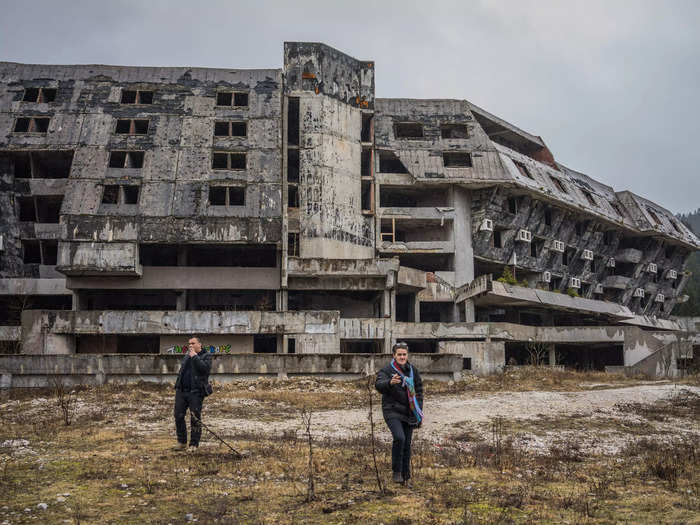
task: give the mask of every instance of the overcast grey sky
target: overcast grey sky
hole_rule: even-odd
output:
[[[439,1],[264,1],[64,0],[0,1],[0,60],[34,63],[99,63],[103,64],[240,68],[281,68],[283,41],[317,41],[327,43],[357,58],[376,61],[376,93],[378,97],[437,98],[463,98],[544,139],[558,161],[621,190],[628,189],[679,213],[700,208],[700,128],[699,80],[700,76],[700,0],[626,1],[485,0]]]

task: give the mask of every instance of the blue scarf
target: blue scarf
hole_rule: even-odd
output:
[[[407,396],[408,394],[409,405],[417,420],[418,424],[420,424],[423,418],[423,413],[417,401],[416,396],[413,370],[412,366],[408,364],[409,371],[410,371],[409,375],[404,374],[399,366],[394,359],[392,359],[391,366],[398,374],[402,379],[402,386],[406,388]]]

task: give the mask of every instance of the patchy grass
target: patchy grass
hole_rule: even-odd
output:
[[[200,523],[381,523],[394,525],[444,523],[460,524],[527,523],[700,523],[700,443],[696,435],[673,431],[658,433],[656,415],[665,414],[689,425],[697,425],[697,395],[686,392],[660,404],[627,407],[647,420],[625,425],[606,417],[544,416],[532,421],[494,419],[482,432],[462,427],[446,442],[429,441],[418,431],[414,444],[412,488],[390,484],[390,443],[379,441],[379,467],[388,491],[379,493],[372,461],[370,436],[359,432],[347,438],[314,438],[313,470],[316,483],[316,499],[307,503],[308,444],[299,431],[261,432],[228,427],[219,431],[237,449],[250,453],[240,461],[204,430],[204,442],[198,455],[173,451],[172,390],[168,385],[139,384],[77,389],[72,424],[68,425],[51,391],[12,391],[0,405],[0,522],[21,523],[186,523],[187,513]],[[273,428],[279,419],[299,418],[299,407],[311,406],[315,411],[362,407],[364,383],[296,380],[276,382],[266,380],[216,386],[216,402],[205,405],[205,423],[230,411]],[[581,452],[571,434],[611,430],[626,435],[630,444],[618,454],[604,456]],[[521,389],[528,390],[539,384],[557,383],[552,389],[572,389],[584,382],[617,383],[617,379],[570,373],[557,379],[535,376]],[[429,385],[430,395],[497,389],[499,378]],[[518,446],[519,435],[555,432],[563,436],[543,451],[533,452]],[[39,502],[48,504],[46,511],[37,508]],[[633,380],[620,379],[621,384],[633,384]]]

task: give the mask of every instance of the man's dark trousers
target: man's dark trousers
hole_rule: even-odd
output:
[[[201,423],[200,425],[202,405],[204,397],[202,393],[198,391],[183,391],[177,388],[176,392],[174,413],[178,443],[187,444],[187,431],[185,419],[186,412],[189,407],[191,418],[190,423],[191,433],[189,446],[198,447],[202,430]]]
[[[392,472],[402,472],[405,481],[410,479],[411,443],[413,427],[399,419],[391,419],[385,420],[392,434],[393,439],[392,448]]]

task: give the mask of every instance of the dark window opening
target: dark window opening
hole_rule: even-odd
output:
[[[420,302],[420,322],[451,322],[451,311],[454,303],[444,302]]]
[[[578,237],[582,237],[583,236],[585,232],[587,227],[587,223],[585,222],[577,222],[575,225],[575,232]]]
[[[0,325],[11,326],[21,326],[21,315],[24,310],[71,310],[72,306],[72,296],[68,295],[2,295],[0,298]]]
[[[47,178],[52,179],[65,178],[69,178],[73,157],[73,151],[42,151],[32,153],[33,167],[32,178]]]
[[[30,127],[30,123],[31,119],[29,118],[17,118],[15,122],[14,131],[15,132],[28,132]]]
[[[35,222],[37,219],[34,198],[32,197],[16,197],[19,209],[19,220],[25,222]]]
[[[249,104],[249,93],[235,92],[233,98],[233,105],[239,107],[247,107]]]
[[[538,257],[539,251],[540,242],[538,241],[533,240],[530,244],[530,256],[533,257]]]
[[[373,115],[364,113],[362,114],[361,131],[361,142],[366,143],[372,142],[372,135],[371,133],[372,129]]]
[[[582,190],[583,193],[586,198],[591,205],[596,206],[597,206],[597,203],[591,193],[585,190]]]
[[[454,271],[453,255],[449,254],[425,254],[421,253],[415,254],[403,254],[400,253],[391,255],[398,256],[402,266],[404,266],[430,272],[441,271]]]
[[[603,237],[603,241],[604,245],[609,246],[611,246],[614,242],[615,237],[615,233],[613,230],[609,230],[604,232]]]
[[[394,152],[388,151],[379,151],[379,171],[383,173],[388,173],[405,174],[409,173],[407,169],[403,163]]]
[[[25,153],[21,153],[13,155],[14,167],[14,174],[16,178],[32,178],[32,173],[30,161],[29,154]],[[72,151],[71,153],[71,160],[72,158]]]
[[[57,241],[41,241],[42,259],[44,265],[57,265]]]
[[[526,166],[522,163],[517,161],[513,161],[515,165],[518,169],[521,174],[526,177],[532,180],[534,180],[534,178],[530,173]]]
[[[138,169],[142,168],[145,152],[141,151],[110,151],[109,168],[127,168]]]
[[[61,196],[50,196],[46,197],[36,197],[37,215],[37,222],[42,223],[59,223],[60,213],[63,197]]]
[[[361,186],[361,205],[362,211],[373,211],[374,206],[373,205],[374,200],[373,197],[373,192],[374,186],[371,181],[362,181]]]
[[[245,205],[245,188],[240,186],[232,186],[228,188],[229,200],[229,206],[241,206]]]
[[[667,246],[666,246],[664,251],[666,259],[670,259],[674,256],[675,250],[675,246],[669,246],[671,245]]]
[[[443,163],[446,168],[472,167],[472,163],[471,154],[464,152],[443,152]]]
[[[415,294],[396,294],[396,322],[415,322]]]
[[[493,233],[492,239],[492,243],[494,248],[502,248],[502,244],[501,231],[499,230],[494,230]]]
[[[233,121],[229,124],[231,124],[231,136],[238,137],[247,137],[247,123],[242,121]]]
[[[134,353],[141,353],[156,354],[160,353],[160,336],[128,336],[120,335],[116,336],[117,342],[116,349],[117,353],[123,354]]]
[[[356,291],[333,291],[311,290],[306,291],[290,290],[288,298],[288,309],[292,311],[315,310],[338,310],[342,318],[379,318],[381,314],[381,301],[384,293],[372,290]]]
[[[142,266],[178,266],[178,245],[150,244],[139,244],[139,261]]]
[[[188,266],[211,267],[277,267],[277,250],[275,245],[246,245],[238,244],[236,245],[190,245],[188,253]]]
[[[247,123],[243,121],[216,121],[214,128],[214,136],[247,137]]]
[[[595,258],[594,256],[594,259],[590,260],[590,271],[593,273],[597,272],[597,269],[599,264],[600,258]]]
[[[567,266],[574,261],[576,250],[575,248],[569,248],[567,247],[562,254],[562,265]]]
[[[15,122],[14,132],[44,133],[47,133],[49,125],[50,118],[38,117],[32,117],[30,118],[24,117],[22,118],[17,118]]]
[[[287,144],[299,146],[300,132],[300,120],[299,118],[300,114],[299,97],[288,97],[288,103],[287,124],[288,128],[287,133]]]
[[[246,153],[242,152],[214,152],[212,159],[212,169],[241,170],[245,170],[247,166],[246,161]]]
[[[217,136],[228,136],[229,134],[229,122],[215,122],[214,129],[214,135]]]
[[[438,353],[438,340],[434,339],[423,339],[417,340],[403,339],[404,342],[406,342],[409,348],[409,352],[414,353]]]
[[[618,244],[618,249],[622,250],[627,249],[634,249],[643,250],[646,243],[644,239],[637,237],[622,237]]]
[[[636,264],[634,263],[623,262],[617,261],[614,270],[614,274],[623,276],[628,277],[634,277],[635,272],[636,268]]]
[[[103,193],[102,202],[104,204],[118,204],[119,196],[119,185],[105,185]]]
[[[290,184],[288,187],[288,208],[299,208],[299,193],[297,185]]]
[[[287,167],[287,181],[291,183],[295,183],[299,182],[300,168],[300,155],[298,149],[288,149],[287,154],[287,160],[288,158]]]
[[[287,353],[292,354],[296,353],[296,339],[292,337],[288,337],[287,340]]]
[[[121,95],[121,103],[124,104],[135,104],[136,102],[136,98],[137,92],[134,90],[122,90]]]
[[[472,370],[472,358],[470,357],[463,357],[462,362],[462,370]]]
[[[121,95],[121,104],[153,104],[153,99],[154,93],[153,91],[131,90],[122,90]]]
[[[380,205],[383,207],[447,207],[449,201],[447,191],[437,188],[406,187],[408,186],[395,187],[384,185],[380,185]]]
[[[135,185],[122,185],[123,197],[123,204],[137,204],[139,196],[139,186]]]
[[[346,354],[381,354],[383,346],[382,341],[376,340],[340,340],[340,353]]]
[[[202,311],[274,311],[275,307],[275,292],[271,290],[190,290],[187,294],[187,302],[186,306],[187,310]]]
[[[39,88],[26,88],[24,93],[23,100],[25,102],[37,102],[39,97]]]
[[[468,128],[466,124],[442,123],[440,127],[441,131],[441,137],[444,139],[464,139],[468,138]]]
[[[507,199],[508,210],[510,214],[516,214],[518,210],[517,202],[517,198],[511,197]]]
[[[213,186],[209,188],[209,204],[215,206],[241,206],[245,205],[245,188],[241,186]]]
[[[292,233],[288,233],[288,256],[299,257],[299,233],[295,232],[290,232]]]
[[[368,148],[364,148],[361,153],[361,177],[372,177],[372,168],[371,164],[372,160],[372,150]]]
[[[229,92],[217,92],[216,105],[219,106],[231,106],[232,104],[233,93]]]
[[[546,226],[551,227],[552,223],[552,211],[550,208],[546,208],[544,212],[544,221]]]
[[[136,290],[91,290],[82,292],[85,304],[86,310],[118,310],[141,311],[156,310],[154,311],[169,310],[176,310],[177,298],[177,292],[166,290],[150,290],[146,291]]]
[[[26,264],[41,264],[41,253],[39,241],[30,240],[22,240],[23,256],[23,262]]]
[[[115,133],[118,134],[141,135],[147,134],[149,125],[149,120],[145,119],[119,119],[116,124]]]
[[[253,349],[254,353],[277,353],[277,336],[263,335],[255,335],[253,339]]]
[[[557,188],[557,189],[563,193],[567,194],[569,193],[568,191],[561,180],[555,177],[550,177],[551,179]]]
[[[55,101],[57,89],[53,88],[26,88],[24,93],[23,102],[30,102],[49,103]]]
[[[424,138],[423,130],[423,126],[421,123],[409,122],[405,122],[401,123],[394,123],[395,138],[399,139]]]

